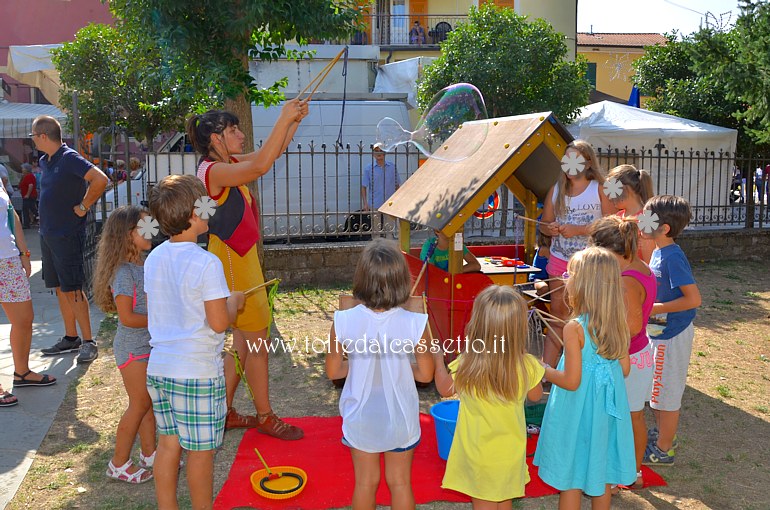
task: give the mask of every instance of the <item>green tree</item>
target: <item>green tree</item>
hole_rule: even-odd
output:
[[[724,75],[727,80],[727,88],[731,99],[742,104],[735,114],[745,125],[745,131],[754,143],[767,147],[770,142],[770,64],[770,3],[759,1],[741,0],[739,8],[741,12],[736,22],[734,30],[734,58],[721,64],[715,71]]]
[[[439,90],[454,83],[465,82],[475,85],[482,93],[490,116],[497,117],[552,110],[564,123],[574,119],[579,109],[587,103],[591,86],[585,77],[587,65],[581,56],[574,63],[566,59],[568,51],[562,34],[555,31],[546,21],[539,19],[529,22],[509,9],[487,4],[478,9],[471,7],[468,22],[458,25],[441,45],[441,55],[425,72],[418,89],[418,100],[421,108],[425,108]]]
[[[201,93],[210,97],[213,103],[224,106],[238,115],[249,147],[252,143],[251,101],[268,106],[284,99],[280,89],[288,83],[285,77],[266,89],[259,90],[249,72],[249,60],[273,61],[283,57],[302,58],[304,53],[288,53],[285,46],[289,40],[304,44],[309,38],[333,39],[347,35],[359,27],[361,12],[358,0],[194,0],[110,0],[110,8],[120,21],[121,27],[139,37],[148,39],[161,50],[163,70],[176,85],[172,95],[194,104]]]
[[[157,70],[160,66],[160,54],[156,48],[143,44],[126,33],[108,25],[91,24],[78,31],[74,40],[53,51],[53,62],[60,74],[61,86],[60,100],[62,105],[71,115],[73,103],[73,91],[78,93],[78,110],[81,129],[86,132],[95,132],[113,124],[127,131],[136,138],[150,143],[160,132],[178,128],[191,105],[177,99],[171,99],[173,87]]]
[[[742,109],[742,103],[729,93],[730,75],[714,71],[735,59],[734,41],[735,37],[734,31],[721,31],[708,26],[680,39],[677,33],[667,34],[666,45],[657,45],[645,48],[645,55],[634,62],[635,73],[634,80],[643,94],[651,96],[645,106],[651,110],[712,124],[739,130],[739,147],[744,150],[751,143],[747,135],[745,123],[740,121],[736,113]]]

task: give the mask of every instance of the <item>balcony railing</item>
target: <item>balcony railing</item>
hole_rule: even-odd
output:
[[[328,41],[337,44],[362,45],[397,46],[438,46],[457,25],[467,21],[468,15],[441,14],[398,15],[379,14],[365,16],[366,29],[358,32],[346,40]],[[416,27],[415,22],[419,22],[422,32]]]

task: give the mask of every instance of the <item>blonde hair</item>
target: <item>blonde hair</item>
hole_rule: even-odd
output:
[[[632,260],[637,256],[639,230],[636,219],[621,218],[615,215],[601,217],[592,223],[589,228],[589,241],[591,245],[605,248],[627,259]]]
[[[617,260],[608,249],[592,246],[573,255],[568,263],[567,292],[573,319],[584,314],[587,315],[587,332],[597,348],[597,353],[606,359],[620,359],[628,354],[630,334],[626,318],[620,268]]]
[[[116,306],[111,289],[112,282],[119,266],[125,262],[138,261],[140,255],[140,251],[133,242],[132,233],[145,211],[139,207],[131,205],[117,208],[111,214],[105,223],[97,246],[97,260],[93,284],[94,298],[95,304],[105,312],[116,312]]]
[[[396,242],[382,239],[376,239],[368,244],[362,253],[355,270],[352,291],[354,297],[370,309],[387,310],[404,304],[409,298],[411,287],[411,276],[405,259]]]
[[[650,173],[646,170],[637,170],[635,166],[628,164],[625,164],[614,167],[607,176],[607,179],[615,179],[620,182],[623,186],[628,186],[634,193],[640,197],[642,204],[646,203],[653,195],[653,182]]]
[[[525,362],[527,335],[527,304],[520,294],[509,286],[492,285],[483,290],[475,299],[471,316],[466,329],[467,341],[481,340],[484,344],[480,350],[470,348],[462,354],[454,381],[454,385],[458,394],[470,394],[482,399],[495,398],[505,401],[520,400],[529,387],[528,374]]]
[[[595,180],[601,185],[604,183],[605,179],[600,163],[593,148],[588,142],[581,140],[575,140],[567,146],[565,152],[571,149],[577,150],[585,159],[587,168],[584,170],[587,181]],[[566,197],[572,186],[571,181],[567,178],[565,173],[561,172],[558,179],[558,188],[554,206],[554,211],[556,218],[562,215],[566,209]]]

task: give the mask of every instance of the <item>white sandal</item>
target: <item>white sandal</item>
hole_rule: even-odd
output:
[[[152,469],[154,466],[154,461],[156,456],[157,450],[155,450],[151,455],[145,456],[140,450],[139,459],[139,467],[147,469]],[[179,470],[184,466],[184,462],[181,458],[179,464]]]
[[[152,472],[144,468],[139,468],[135,473],[128,473],[127,470],[133,465],[132,460],[129,459],[124,465],[117,467],[113,465],[112,461],[108,462],[108,467],[106,473],[107,476],[116,480],[122,481],[133,484],[140,484],[148,481],[153,478]]]

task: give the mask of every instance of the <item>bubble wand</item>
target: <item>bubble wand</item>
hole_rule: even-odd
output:
[[[298,95],[297,97],[300,98],[306,93],[311,86],[315,83],[314,87],[305,100],[305,102],[309,102],[316,91],[331,71],[333,67],[340,59],[343,55],[347,55],[348,47],[346,46],[314,77]]]
[[[514,219],[519,219],[530,222],[540,225],[546,225],[546,227],[549,223],[534,219],[529,218],[524,216],[517,213],[514,213]]]

